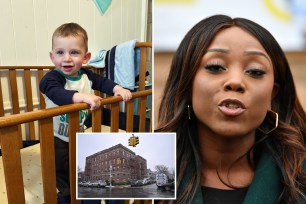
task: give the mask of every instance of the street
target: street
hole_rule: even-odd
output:
[[[136,187],[114,187],[110,188],[108,187],[104,188],[86,187],[78,187],[78,198],[153,198],[174,198],[174,191],[164,191],[157,189],[157,187],[155,183],[153,184]]]

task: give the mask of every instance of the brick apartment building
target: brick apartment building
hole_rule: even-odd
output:
[[[96,153],[87,157],[86,158],[85,170],[84,175],[84,181],[110,180],[110,174],[112,174],[112,182],[120,183],[123,182],[127,182],[131,180],[139,180],[145,178],[147,175],[147,164],[146,159],[136,154],[132,151],[121,144],[119,144],[114,146]]]

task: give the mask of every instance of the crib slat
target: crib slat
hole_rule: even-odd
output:
[[[33,102],[31,80],[30,70],[24,70],[25,85],[26,91],[27,110],[28,112],[33,111]],[[30,122],[29,124],[28,122],[29,128],[30,140],[35,140],[35,131],[34,122]]]
[[[101,68],[97,68],[91,67],[91,69],[94,73],[98,75],[102,75],[102,69]],[[94,91],[95,95],[96,95],[101,97],[102,95],[102,93],[100,91],[96,90]]]
[[[111,132],[118,132],[119,130],[119,123],[118,125],[119,121],[118,123],[119,119],[119,103],[115,103],[111,105]]]
[[[145,90],[145,85],[146,69],[146,62],[147,58],[146,54],[147,48],[145,47],[140,47],[140,51],[141,55],[140,58],[140,62],[139,79],[139,89],[140,91]]]
[[[45,109],[46,107],[45,100],[41,92],[40,92],[39,96],[40,95],[39,101],[40,99],[40,109]],[[44,70],[38,70],[38,76],[37,74],[38,80],[38,85],[41,80],[44,74]]]
[[[139,101],[138,105],[139,111],[139,132],[145,132],[145,128],[146,114],[146,97],[139,97]]]
[[[56,190],[56,184],[55,163],[54,141],[54,137],[53,133],[54,132],[49,130],[53,130],[53,120],[51,116],[51,118],[43,119],[39,121],[40,127],[40,141],[42,172],[44,199],[45,203],[57,203],[57,198],[56,200],[57,195]]]
[[[0,81],[0,117],[3,116],[4,116],[4,112],[3,97],[2,90],[1,79]],[[1,74],[0,76],[1,78]]]
[[[126,114],[127,112],[126,117],[126,132],[133,132],[133,124],[134,120],[133,122],[134,116],[133,118],[134,112],[134,100],[130,100],[130,101],[126,103]]]
[[[13,126],[9,127],[0,129],[0,133],[2,149],[2,155],[5,179],[7,193],[8,199],[8,203],[16,203],[21,204],[25,203],[24,188],[22,173],[22,169],[20,151],[18,131],[18,126]]]
[[[145,82],[146,68],[147,52],[147,48],[145,47],[140,47],[140,62],[139,79],[139,91],[141,91],[145,90]],[[140,126],[139,125],[139,131],[142,132],[141,130],[143,130],[144,133],[145,129],[146,128],[143,128]],[[138,111],[138,115],[141,115],[141,109],[139,108]],[[140,106],[140,99],[138,102],[138,107],[141,107]]]
[[[13,110],[13,114],[16,114],[20,113],[19,105],[18,92],[17,85],[16,70],[14,69],[10,69],[9,72],[10,81],[11,91],[12,102]],[[19,138],[18,138],[20,142],[20,147],[22,147],[22,140],[21,129],[21,125],[18,125],[18,132]]]
[[[103,106],[101,106],[100,110],[101,108],[101,121],[100,121],[102,126],[103,122]],[[100,131],[101,133],[101,130]]]
[[[103,109],[99,108],[98,109],[92,112],[92,132],[101,132],[101,126],[102,122],[101,121],[102,110]]]
[[[46,106],[45,99],[39,90],[39,103],[40,109],[46,109]],[[39,69],[37,72],[37,84],[39,84],[39,83],[43,77],[44,75],[44,71],[43,69]],[[41,130],[40,124],[39,122],[38,126]],[[39,137],[39,139],[41,135],[40,133]]]
[[[152,132],[152,109],[150,109],[150,132]]]
[[[16,114],[20,113],[19,106],[18,94],[17,83],[16,74],[16,70],[12,69],[10,71],[9,69],[10,83],[11,89],[11,93],[13,109],[13,113]]]
[[[79,111],[77,111],[69,114],[69,131],[68,129],[69,135],[69,157],[70,179],[70,184],[71,202],[73,204],[80,204],[80,200],[76,200],[76,132],[79,132]]]
[[[4,116],[4,110],[3,99],[2,90],[1,79],[0,82],[0,117]],[[0,146],[1,144],[1,136],[0,138]],[[1,78],[1,74],[0,76]]]
[[[134,204],[152,204],[152,200],[134,200]]]

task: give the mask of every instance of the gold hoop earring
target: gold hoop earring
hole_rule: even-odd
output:
[[[188,103],[187,107],[188,113],[188,119],[191,120],[190,113],[190,107]]]
[[[273,128],[269,130],[265,130],[262,128],[258,127],[257,129],[261,131],[263,133],[267,135],[268,134],[275,130],[278,126],[278,113],[275,112],[271,110],[269,110],[268,109],[267,114],[262,124],[266,123],[273,124],[274,124],[274,127]],[[272,114],[270,113],[274,114],[274,118],[275,122],[273,121],[271,121],[271,119],[268,115],[268,114]]]

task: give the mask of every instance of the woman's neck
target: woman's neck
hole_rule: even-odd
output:
[[[247,155],[240,159],[239,158],[247,152],[254,145],[255,141],[255,131],[252,132],[246,135],[234,136],[224,136],[218,135],[214,133],[206,128],[198,128],[199,144],[199,150],[202,163],[201,184],[204,186],[223,189],[232,189],[223,183],[224,182],[230,186],[239,187],[244,187],[250,184],[252,180],[254,172],[248,161]],[[252,160],[252,151],[250,154]]]

